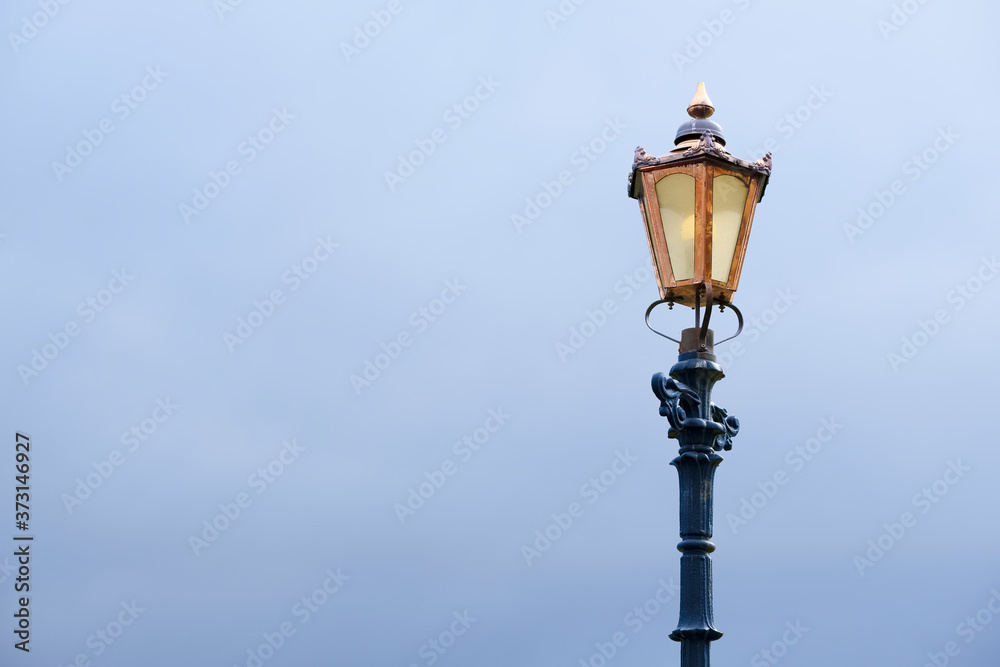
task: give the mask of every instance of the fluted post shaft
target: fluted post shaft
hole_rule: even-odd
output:
[[[670,379],[659,373],[653,379],[653,390],[661,400],[660,414],[669,418],[671,428],[667,436],[679,440],[679,454],[671,463],[678,471],[680,498],[679,504],[681,568],[680,616],[677,628],[669,637],[681,643],[681,667],[710,667],[710,644],[723,635],[714,625],[712,589],[712,563],[710,555],[716,548],[710,540],[713,533],[713,491],[715,470],[723,459],[716,451],[731,448],[731,437],[738,431],[738,420],[711,403],[712,386],[725,375],[713,355],[705,351],[681,353],[678,363],[670,370]]]

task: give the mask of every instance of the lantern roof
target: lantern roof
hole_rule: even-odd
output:
[[[683,164],[711,159],[745,170],[756,172],[763,176],[760,193],[762,199],[771,171],[772,162],[770,152],[755,162],[744,161],[732,155],[715,141],[711,132],[705,131],[697,141],[683,141],[670,153],[661,157],[656,157],[649,154],[640,146],[636,147],[632,171],[629,176],[628,189],[629,198],[638,199],[636,173],[643,168]]]
[[[724,147],[726,142],[721,125],[708,119],[715,113],[715,108],[708,96],[703,82],[699,82],[695,95],[687,109],[690,119],[680,126],[675,137],[675,148],[667,155],[658,158],[650,155],[640,146],[636,149],[632,172],[629,178],[629,197],[638,198],[635,185],[637,171],[645,167],[685,164],[711,158],[745,170],[756,171],[764,176],[759,194],[762,198],[771,170],[771,156],[769,152],[764,158],[752,163],[735,158]]]

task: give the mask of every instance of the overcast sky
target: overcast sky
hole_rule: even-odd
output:
[[[757,213],[736,301],[749,320],[742,338],[717,348],[727,373],[713,397],[743,424],[716,477],[715,657],[719,665],[994,665],[1000,652],[1000,490],[995,437],[1000,241],[996,208],[997,6],[987,2],[518,2],[416,2],[12,0],[0,7],[3,127],[0,280],[5,285],[0,372],[5,507],[14,514],[15,432],[30,437],[30,529],[19,531],[10,515],[1,562],[3,665],[510,667],[676,665],[678,541],[675,447],[648,380],[676,360],[676,347],[646,330],[642,312],[657,296],[638,207],[625,193],[635,147],[666,154],[698,82],[704,80],[733,155],[753,161],[772,151],[774,173]],[[15,535],[31,534],[30,654],[15,649]],[[658,327],[679,332],[690,310],[656,313]],[[728,313],[712,320],[719,339],[736,326]]]

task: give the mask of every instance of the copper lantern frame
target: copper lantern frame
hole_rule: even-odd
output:
[[[693,118],[701,118],[681,127],[675,150],[660,158],[648,155],[642,147],[637,148],[629,183],[629,196],[639,201],[661,300],[697,308],[704,294],[708,308],[711,303],[730,305],[739,282],[756,206],[763,196],[771,171],[770,153],[760,160],[752,163],[737,159],[725,150],[720,126],[704,119],[713,111],[706,97],[700,105],[697,96],[689,110]],[[694,178],[694,258],[693,273],[689,278],[677,279],[674,268],[677,258],[672,259],[661,215],[656,186],[661,180],[673,174],[686,174]],[[729,273],[725,281],[712,278],[714,224],[713,215],[714,183],[721,176],[734,177],[748,189]]]

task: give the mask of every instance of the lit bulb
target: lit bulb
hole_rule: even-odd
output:
[[[682,221],[680,228],[681,239],[685,241],[689,241],[694,239],[695,228],[693,215],[689,215]]]

